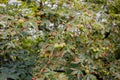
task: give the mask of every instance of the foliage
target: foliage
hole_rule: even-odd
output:
[[[77,0],[43,0],[42,1],[30,0],[23,1],[13,4],[6,4],[6,6],[1,6],[0,9],[0,67],[0,80],[10,79],[19,80],[62,80],[60,79],[67,80],[101,80],[99,79],[105,80],[109,79],[115,80],[120,79],[120,68],[119,70],[120,62],[120,54],[119,56],[120,48],[120,41],[119,34],[120,30],[119,23],[119,0],[116,0],[116,2],[103,0],[87,0],[84,2]],[[104,9],[105,4],[108,8]]]

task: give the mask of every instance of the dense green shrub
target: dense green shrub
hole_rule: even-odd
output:
[[[48,1],[50,0],[42,0],[42,2],[38,2],[35,0],[32,1],[28,0],[26,1],[20,2],[20,5],[16,4],[16,5],[7,4],[6,7],[0,7],[0,65],[0,80],[10,79],[21,80],[59,80],[63,79],[64,80],[85,80],[89,79],[92,80],[111,80],[109,79],[115,80],[120,79],[119,75],[120,57],[119,55],[120,43],[119,25],[118,24],[119,20],[112,16],[117,15],[119,11],[111,11],[112,8],[110,6],[112,2],[110,4],[106,4],[105,0],[90,0],[84,3],[78,0],[74,1],[75,0],[60,0],[58,1],[54,0]],[[107,10],[109,14],[101,7],[104,3],[108,6]],[[118,7],[120,6],[115,2],[114,2]],[[88,3],[92,1],[94,3]],[[101,4],[95,4],[99,2]]]

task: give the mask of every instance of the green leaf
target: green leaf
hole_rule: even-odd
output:
[[[91,74],[88,74],[84,76],[83,80],[97,80],[96,76],[95,76]]]

